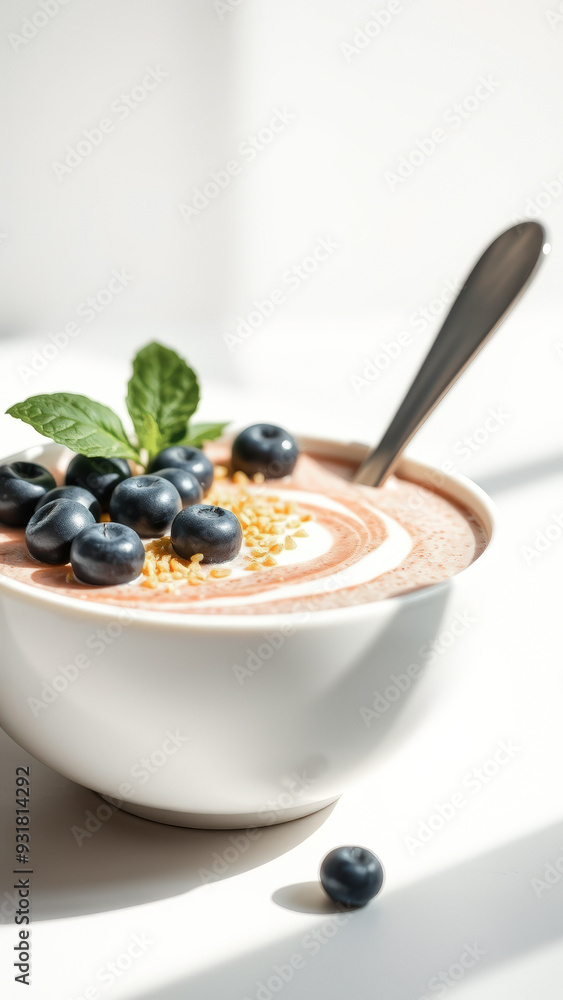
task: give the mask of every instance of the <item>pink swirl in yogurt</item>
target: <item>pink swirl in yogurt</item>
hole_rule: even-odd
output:
[[[67,580],[69,566],[45,566],[34,561],[27,552],[23,530],[0,527],[0,574],[36,587],[47,589],[83,601],[92,601],[122,607],[205,615],[240,615],[296,612],[363,604],[415,590],[449,578],[468,566],[485,547],[484,532],[474,518],[451,500],[423,486],[392,476],[382,488],[374,489],[346,482],[352,469],[305,454],[300,457],[293,475],[289,479],[248,487],[257,493],[275,493],[296,503],[299,509],[313,516],[306,524],[307,534],[292,551],[283,551],[273,566],[256,573],[247,572],[248,553],[243,550],[229,565],[232,574],[222,579],[208,576],[203,586],[192,587],[182,580],[173,587],[144,588],[141,580],[122,586],[94,587]],[[226,456],[219,445],[209,449],[213,461],[224,461]],[[221,488],[236,490],[236,484],[225,479]]]

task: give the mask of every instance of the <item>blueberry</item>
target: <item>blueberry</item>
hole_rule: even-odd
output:
[[[267,479],[278,478],[291,474],[295,466],[299,453],[297,443],[289,433],[282,428],[271,424],[256,424],[248,427],[238,434],[232,445],[232,465],[234,471],[240,470],[250,477],[261,472]]]
[[[34,463],[22,461],[17,461],[10,464],[0,466],[0,522],[11,526],[22,527],[28,523],[35,510],[37,502],[50,490],[56,486],[55,480],[48,470],[41,466]]]
[[[157,475],[142,475],[123,481],[117,485],[110,499],[109,511],[112,521],[126,525],[135,530],[141,537],[160,537],[169,531],[173,520],[183,507],[177,488],[171,483]]]
[[[355,846],[343,846],[330,851],[322,861],[320,872],[320,878],[323,888],[330,898],[349,907],[363,906],[381,890],[384,879],[384,869],[378,857],[367,849]]]
[[[158,472],[162,469],[168,469],[172,467],[181,468],[195,475],[205,493],[210,489],[214,475],[213,465],[204,453],[199,449],[189,446],[174,445],[167,448],[156,455],[147,468],[147,472],[152,473]]]
[[[240,523],[233,513],[220,507],[201,504],[197,504],[186,508],[177,515],[172,524],[171,535],[172,547],[181,558],[188,559],[198,553],[202,553],[206,563],[219,563],[232,560],[240,550],[242,539],[242,531]]]
[[[80,582],[96,585],[116,585],[126,583],[136,578],[141,572],[145,558],[144,546],[138,534],[131,528],[125,525],[116,523],[100,523],[87,528],[74,538],[71,546],[70,560],[74,574]]]
[[[25,535],[27,547],[31,556],[39,561],[51,564],[64,564],[69,561],[72,541],[81,531],[96,523],[93,514],[81,503],[66,499],[55,499],[40,507],[32,516],[27,526]]]
[[[175,486],[180,496],[183,508],[197,503],[201,503],[203,496],[203,490],[198,480],[194,474],[180,467],[173,467],[158,470],[158,476],[167,480]]]
[[[95,521],[99,521],[101,514],[101,507],[98,501],[90,491],[77,486],[62,486],[49,490],[39,501],[36,506],[35,511],[39,510],[41,506],[54,500],[71,500],[79,503],[86,507],[93,515]]]
[[[103,510],[107,510],[112,492],[119,483],[131,477],[131,472],[127,462],[123,459],[97,457],[92,459],[78,453],[71,461],[67,469],[65,480],[66,485],[78,486],[91,492],[100,503]]]

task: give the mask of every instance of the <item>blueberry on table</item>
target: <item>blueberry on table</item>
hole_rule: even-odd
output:
[[[118,484],[112,494],[109,506],[109,511],[112,521],[127,525],[143,537],[160,537],[169,531],[173,520],[183,507],[178,490],[171,482],[157,475],[143,475],[133,477]]]
[[[217,506],[198,504],[186,508],[177,515],[173,522],[171,532],[171,543],[175,551],[181,558],[190,559],[192,555],[202,553],[206,563],[220,563],[232,560],[240,550],[242,542],[242,528],[237,518],[232,512]]]
[[[205,494],[209,490],[213,481],[214,472],[212,463],[201,450],[191,446],[174,445],[163,450],[154,457],[147,468],[147,473],[157,473],[162,469],[168,469],[174,467],[181,468],[195,475]]]
[[[328,853],[321,864],[320,878],[323,888],[330,898],[349,907],[361,907],[380,892],[384,880],[384,869],[378,857],[367,849],[355,846],[342,846]]]
[[[38,464],[22,461],[18,461],[0,466],[0,522],[10,526],[23,527],[28,523],[35,510],[38,501],[50,490],[56,486],[55,480],[49,471]]]
[[[293,472],[299,453],[297,443],[289,433],[279,426],[261,423],[249,426],[237,435],[232,446],[232,465],[234,471],[241,471],[250,477],[261,472],[267,479],[280,478]]]
[[[99,502],[90,491],[77,486],[61,486],[50,490],[40,499],[35,508],[36,511],[46,504],[54,500],[71,500],[79,503],[86,507],[93,516],[95,521],[99,521],[101,514],[101,507]]]
[[[71,566],[76,577],[81,582],[94,585],[117,585],[133,581],[141,572],[145,559],[145,550],[139,535],[131,528],[125,525],[116,523],[100,523],[87,528],[74,538],[71,546],[70,557]]]
[[[119,483],[131,477],[131,471],[126,460],[118,458],[106,458],[100,457],[90,458],[78,453],[71,461],[67,469],[65,480],[66,485],[78,486],[91,492],[101,505],[103,510],[107,510],[112,492]]]
[[[203,490],[198,480],[194,474],[183,468],[177,467],[171,467],[158,470],[158,476],[168,481],[174,485],[180,496],[183,508],[197,503],[201,503],[203,496]]]
[[[25,538],[29,554],[38,561],[55,565],[64,564],[69,561],[72,541],[80,532],[96,523],[93,514],[81,503],[66,499],[55,499],[40,507],[32,516],[26,528]]]

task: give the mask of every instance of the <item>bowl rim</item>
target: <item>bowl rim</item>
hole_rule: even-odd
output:
[[[329,627],[367,618],[382,618],[403,607],[423,601],[451,586],[455,580],[472,575],[495,543],[497,517],[495,504],[483,489],[461,473],[445,472],[430,464],[402,455],[395,470],[398,475],[431,488],[460,504],[479,521],[486,535],[486,547],[475,560],[452,577],[408,592],[365,603],[327,609],[237,615],[233,614],[200,614],[136,608],[82,600],[12,579],[0,573],[0,593],[23,599],[27,603],[86,620],[121,622],[126,621],[151,628],[182,629],[203,633],[230,630],[251,635],[290,625],[294,630],[318,626]],[[299,436],[299,446],[315,455],[344,460],[352,458],[360,463],[371,447],[359,442],[304,436]],[[40,443],[0,460],[0,465],[18,461],[33,461],[50,456],[54,465],[69,450],[52,442]]]

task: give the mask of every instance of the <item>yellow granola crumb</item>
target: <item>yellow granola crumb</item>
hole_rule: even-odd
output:
[[[260,484],[264,482],[265,481],[265,477],[263,473],[259,472],[258,472],[253,475],[252,479],[256,484]]]
[[[309,537],[301,525],[314,518],[312,514],[301,512],[297,503],[283,499],[283,492],[265,495],[253,489],[255,484],[262,481],[259,477],[251,480],[240,470],[229,480],[227,466],[216,466],[214,483],[206,499],[207,503],[230,510],[238,519],[242,528],[244,546],[249,556],[244,569],[253,572],[264,570],[277,565],[276,557],[286,550],[296,549],[298,538]],[[196,587],[204,585],[206,581],[229,577],[233,571],[228,568],[209,568],[205,566],[203,553],[197,553],[189,559],[183,559],[175,553],[168,535],[145,544],[146,557],[143,569],[143,585],[152,590],[160,586],[176,589],[180,583]]]

